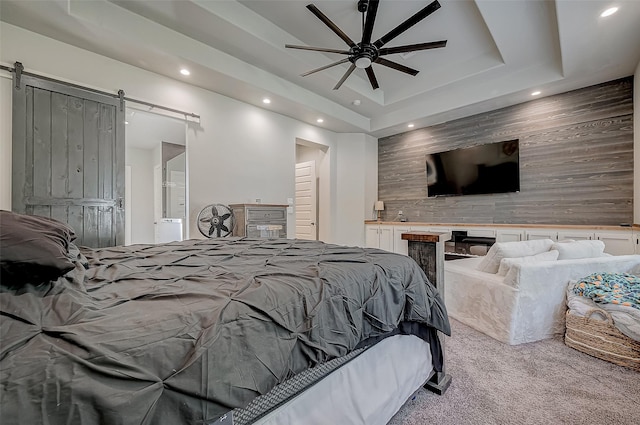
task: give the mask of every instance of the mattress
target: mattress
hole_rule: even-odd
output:
[[[604,310],[608,312],[613,319],[613,324],[619,331],[633,340],[640,341],[640,310],[631,307],[609,303],[596,303],[590,298],[580,296],[574,293],[573,289],[577,281],[573,280],[569,284],[567,292],[567,301],[568,307],[572,314],[583,317],[587,317],[592,310]],[[607,321],[607,318],[597,314],[592,314],[591,318],[597,320]]]
[[[441,350],[435,331],[450,333],[446,310],[435,288],[427,281],[423,271],[408,257],[379,250],[337,246],[314,241],[233,238],[183,241],[178,243],[84,250],[74,259],[76,268],[59,279],[36,288],[26,284],[18,289],[0,288],[0,309],[4,318],[0,324],[0,396],[4,425],[24,423],[85,423],[172,424],[211,423],[234,409],[247,407],[250,402],[307,369],[316,367],[398,334],[415,335],[427,343],[434,370],[441,370]]]

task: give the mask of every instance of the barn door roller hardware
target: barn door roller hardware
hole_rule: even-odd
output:
[[[15,62],[13,68],[4,65],[0,65],[0,70],[4,70],[13,73],[14,84],[16,89],[20,89],[22,75],[33,77],[82,90],[119,99],[121,111],[125,109],[125,102],[132,102],[180,115],[184,116],[186,121],[190,118],[195,119],[198,123],[201,117],[197,114],[188,112],[132,98],[126,97],[124,90],[121,89],[115,94],[83,86],[69,82],[60,80],[29,72],[25,72],[22,62]]]
[[[15,88],[19,90],[20,88],[21,78],[24,68],[21,62],[15,62],[14,67],[14,80]]]

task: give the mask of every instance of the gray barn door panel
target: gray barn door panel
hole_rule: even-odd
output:
[[[124,143],[124,111],[118,99],[28,76],[22,76],[18,87],[13,88],[13,158],[12,209],[17,212],[50,217],[69,224],[76,232],[78,245],[98,247],[124,244],[124,211],[122,202],[125,188],[124,179],[125,150]]]

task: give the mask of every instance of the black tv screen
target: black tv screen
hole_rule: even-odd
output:
[[[428,197],[482,194],[516,192],[520,190],[519,166],[519,140],[514,140],[506,141],[458,149],[427,155],[426,162]]]

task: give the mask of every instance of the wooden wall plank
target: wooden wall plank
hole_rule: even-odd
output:
[[[114,107],[109,105],[100,104],[99,109],[98,144],[99,155],[98,168],[98,197],[104,199],[114,199],[114,167],[115,159],[113,150],[115,144]],[[98,207],[98,240],[99,246],[112,246],[116,244],[113,238],[113,207]]]
[[[26,209],[24,202],[24,197],[32,194],[26,192],[25,182],[27,178],[27,158],[30,160],[31,156],[27,156],[27,146],[30,142],[27,135],[27,104],[32,102],[32,91],[27,92],[25,85],[22,83],[20,88],[13,87],[12,100],[12,188],[12,210],[21,213],[25,213]]]
[[[84,147],[84,174],[83,185],[84,197],[91,198],[98,198],[99,189],[98,172],[99,153],[98,144],[99,122],[99,107],[97,102],[84,99],[84,129],[83,133]],[[83,213],[85,218],[83,231],[84,239],[83,243],[87,246],[94,247],[98,247],[98,214],[97,207],[85,206]]]
[[[68,155],[68,197],[75,198],[84,198],[84,144],[83,140],[84,124],[84,104],[83,100],[73,97],[69,97],[68,102],[68,143],[67,147]]]
[[[33,113],[34,91],[33,87],[25,86],[26,96],[26,121],[25,123],[26,127],[25,131],[26,135],[25,156],[26,163],[25,164],[25,176],[23,193],[24,197],[33,195],[34,193],[33,169],[34,165],[33,161],[34,151],[34,118]]]
[[[51,196],[55,198],[62,198],[67,197],[68,191],[68,167],[67,124],[67,96],[63,94],[52,92],[51,95],[51,154],[50,158],[51,162]],[[64,206],[51,206],[51,218],[67,223],[68,219],[68,209]]]
[[[68,159],[68,197],[80,199],[84,197],[84,143],[83,139],[84,133],[84,100],[70,96],[68,98],[68,129],[67,133],[68,139],[67,143]],[[77,239],[81,244],[84,240],[84,208],[81,206],[68,206],[68,223],[76,232]]]
[[[384,220],[393,220],[400,209],[410,221],[452,223],[510,223],[614,225],[633,221],[633,124],[632,77],[618,80],[461,119],[380,139],[378,151],[378,199],[385,201]],[[427,198],[425,156],[429,153],[514,139],[520,139],[520,171],[521,191],[517,193],[433,198]]]
[[[27,113],[33,113],[33,192],[34,196],[43,197],[51,197],[51,155],[52,151],[51,138],[51,92],[45,90],[34,88],[33,93],[33,109]],[[40,215],[50,217],[50,206],[43,206],[41,207],[34,207],[33,212],[36,215]]]

